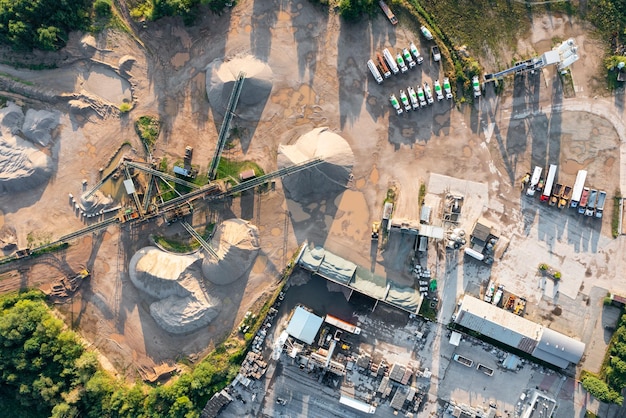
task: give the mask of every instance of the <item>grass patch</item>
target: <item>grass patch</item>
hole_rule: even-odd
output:
[[[420,206],[424,205],[424,203],[426,192],[426,187],[425,183],[421,183],[419,191],[418,201]]]
[[[620,219],[620,206],[622,198],[621,191],[617,188],[613,201],[613,205],[611,225],[612,233],[613,238],[617,238],[621,233],[619,229]]]
[[[431,303],[435,303],[428,298],[424,298],[420,307],[419,313],[418,314],[423,317],[430,320],[435,321],[436,319],[437,313],[436,308],[431,307]]]
[[[265,174],[264,170],[255,162],[251,161],[237,161],[221,158],[217,168],[217,179],[224,179],[232,184],[239,181],[238,179],[241,172],[252,169],[254,170],[257,177],[261,176]]]
[[[160,133],[160,120],[156,117],[144,115],[139,117],[135,122],[135,130],[142,141],[148,152],[151,153],[157,140]]]
[[[25,85],[32,86],[35,84],[29,81],[23,80],[15,76],[13,76],[7,73],[1,72],[0,71],[0,76]]]
[[[123,114],[127,113],[131,111],[133,107],[132,103],[127,102],[123,102],[125,103],[120,104],[118,108],[121,113]]]

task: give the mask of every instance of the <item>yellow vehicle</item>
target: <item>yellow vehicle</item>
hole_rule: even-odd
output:
[[[376,221],[372,223],[372,234],[371,236],[372,240],[378,240],[379,236],[380,226],[380,222]]]

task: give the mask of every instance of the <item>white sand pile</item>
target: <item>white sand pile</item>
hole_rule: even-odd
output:
[[[179,334],[191,332],[207,325],[218,315],[220,308],[220,301],[207,293],[202,284],[202,280],[199,269],[194,265],[200,258],[195,255],[176,255],[164,252],[154,247],[145,247],[132,256],[129,267],[129,275],[132,282],[137,288],[158,299],[150,305],[150,313],[158,324],[168,332]]]
[[[111,207],[113,205],[114,201],[111,196],[106,196],[99,190],[94,193],[88,198],[85,197],[87,192],[80,196],[79,205],[83,211],[89,214],[96,214]]]
[[[236,57],[229,61],[216,60],[207,65],[206,76],[206,86],[208,99],[214,110],[223,115],[228,106],[229,99],[239,72],[244,71],[246,75],[236,111],[238,117],[245,119],[259,118],[272,90],[273,78],[273,73],[269,65],[251,56]]]
[[[216,284],[221,285],[229,284],[237,280],[245,274],[252,265],[258,253],[259,245],[258,231],[256,227],[250,223],[242,219],[230,219],[221,223],[217,229],[216,233],[212,240],[212,245],[220,259],[218,261],[212,256],[206,256],[201,267],[205,278]]]
[[[29,109],[26,113],[23,124],[22,131],[26,138],[45,147],[49,144],[52,139],[52,132],[59,124],[59,113],[42,110],[38,110]]]
[[[340,136],[330,131],[325,127],[314,129],[301,137],[292,145],[280,145],[278,152],[278,169],[301,163],[316,158],[322,158],[325,162],[314,167],[282,178],[283,185],[289,198],[296,201],[300,201],[311,195],[316,195],[324,193],[343,191],[347,185],[354,162],[354,155],[348,143]]]
[[[21,108],[12,103],[8,103],[7,107],[0,109],[0,192],[14,192],[28,190],[48,180],[53,170],[53,159],[41,151],[32,143],[15,135],[22,131],[24,116]],[[37,143],[49,142],[50,131],[58,126],[58,116],[51,118],[46,118],[30,123],[28,127],[30,139]],[[40,128],[38,123],[45,125]]]

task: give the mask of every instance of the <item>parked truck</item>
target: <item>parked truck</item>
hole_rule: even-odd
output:
[[[443,93],[439,80],[435,80],[434,83],[434,90],[438,101],[440,101],[444,99]]]
[[[596,212],[595,214],[596,218],[602,218],[603,214],[604,207],[606,199],[606,195],[607,195],[605,191],[600,191],[598,196],[598,200],[596,206]]]
[[[418,86],[417,91],[418,99],[421,107],[423,107],[427,105],[427,104],[424,92],[422,87],[420,86]]]
[[[426,96],[427,102],[430,105],[434,103],[434,101],[431,89],[428,83],[426,82],[424,82],[424,92]]]
[[[407,112],[411,110],[411,105],[407,96],[404,90],[400,90],[400,99],[404,108]]]
[[[571,199],[572,193],[572,187],[566,185],[562,195],[560,199],[558,204],[558,208],[561,209],[567,206],[570,199]]]
[[[408,70],[408,68],[403,58],[401,53],[397,53],[396,56],[396,60],[398,67],[399,65],[400,70],[402,73],[406,73]]]
[[[421,26],[420,29],[424,37],[428,40],[433,40],[433,36],[429,29],[424,26]]]
[[[417,64],[422,64],[424,60],[424,59],[419,50],[414,43],[411,43],[409,48],[414,57]]]
[[[444,77],[443,82],[443,88],[446,94],[446,99],[451,99],[454,97],[453,96],[450,83],[448,77]]]
[[[586,209],[587,204],[589,197],[590,189],[584,186],[580,201],[578,205],[578,213],[580,214],[584,214]]]
[[[557,183],[550,198],[549,203],[550,206],[554,206],[557,204],[561,197],[563,193],[563,185]]]
[[[414,61],[412,56],[408,49],[406,48],[404,48],[402,52],[403,57],[405,62],[408,63],[409,68],[413,68],[416,66],[416,62]]]
[[[370,59],[367,63],[369,69],[377,83],[380,84],[383,82],[383,78],[379,71],[374,62]]]
[[[400,70],[399,70],[398,66],[390,52],[386,47],[383,51],[383,55],[387,63],[393,74],[398,74]]]
[[[473,76],[472,81],[473,92],[474,98],[477,98],[481,96],[481,89],[479,80],[478,76]]]
[[[585,215],[588,216],[592,216],[595,214],[596,200],[598,195],[598,191],[594,189],[592,189],[589,196],[589,199],[586,206]]]
[[[577,174],[576,180],[574,186],[571,200],[570,205],[572,208],[576,208],[581,200],[582,195],[584,186],[586,180],[587,172],[586,170],[579,170]]]
[[[557,165],[552,164],[548,170],[548,174],[544,183],[543,192],[541,196],[541,201],[549,201],[552,191],[557,170]]]
[[[376,54],[379,66],[383,69],[382,70],[381,72],[385,78],[389,78],[391,76],[391,72],[387,64],[381,55],[377,52]]]
[[[431,47],[431,51],[433,59],[435,62],[439,62],[441,59],[441,54],[439,49],[437,45]]]
[[[379,5],[382,10],[391,23],[393,25],[397,25],[398,21],[394,14],[383,0],[379,0]]]
[[[397,115],[399,115],[403,113],[403,109],[401,107],[399,102],[394,94],[391,94],[390,97],[390,101],[393,107],[396,111]]]
[[[542,168],[543,167],[535,166],[533,173],[530,180],[526,191],[526,195],[529,196],[534,196],[536,191],[537,191],[537,187],[541,178]]]
[[[408,94],[412,105],[413,110],[415,110],[419,109],[419,103],[416,92],[415,91],[413,87],[409,86],[407,89]]]

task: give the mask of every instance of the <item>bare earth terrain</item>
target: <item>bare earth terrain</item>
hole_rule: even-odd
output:
[[[126,34],[108,31],[91,38],[74,33],[67,47],[56,56],[57,69],[40,71],[19,70],[0,64],[0,71],[27,83],[14,82],[4,94],[26,108],[60,111],[60,122],[51,145],[44,149],[53,158],[54,170],[49,181],[32,189],[0,195],[1,223],[15,227],[19,249],[34,241],[59,237],[85,226],[68,200],[68,192],[79,196],[84,178],[90,187],[99,180],[99,168],[107,166],[125,140],[132,145],[124,150],[136,158],[146,157],[133,125],[139,115],[156,115],[164,122],[154,155],[182,161],[186,145],[194,146],[194,162],[205,172],[213,156],[224,109],[215,109],[207,100],[205,70],[211,62],[250,54],[269,65],[273,73],[271,93],[259,116],[234,119],[233,148],[224,152],[225,158],[255,160],[267,173],[276,169],[279,144],[291,144],[312,128],[327,127],[348,141],[354,155],[353,177],[344,193],[319,194],[305,203],[285,199],[281,182],[259,196],[250,192],[222,203],[198,207],[191,223],[197,227],[215,219],[244,218],[258,227],[260,251],[254,265],[240,280],[213,289],[223,305],[218,317],[207,327],[185,335],[170,334],[159,327],[149,313],[151,297],[138,291],[129,280],[128,265],[133,253],[150,244],[149,234],[186,235],[181,225],[166,226],[161,219],[127,228],[111,227],[106,231],[82,238],[67,250],[2,269],[1,291],[53,282],[66,273],[86,267],[93,274],[70,303],[59,307],[68,320],[123,376],[153,378],[185,357],[198,358],[229,332],[258,298],[273,289],[283,267],[299,244],[308,241],[400,282],[408,280],[393,253],[371,253],[370,222],[378,218],[388,187],[396,185],[404,213],[416,213],[418,186],[434,173],[486,184],[488,192],[487,204],[474,209],[494,222],[511,243],[506,255],[489,270],[455,257],[433,260],[443,290],[441,322],[451,315],[458,295],[471,283],[481,283],[493,275],[511,291],[528,297],[530,317],[588,342],[601,326],[601,300],[608,290],[625,289],[626,240],[611,238],[610,202],[604,220],[586,219],[520,197],[518,181],[535,165],[559,164],[559,180],[572,184],[579,168],[589,170],[588,183],[611,194],[618,188],[626,191],[624,95],[605,96],[599,80],[602,46],[591,38],[586,27],[564,16],[536,17],[529,35],[520,41],[519,49],[539,55],[552,47],[552,39],[575,37],[582,57],[573,67],[574,92],[564,91],[554,68],[547,68],[536,78],[507,79],[504,93],[496,97],[489,86],[479,102],[458,106],[445,100],[425,109],[398,117],[389,105],[388,95],[409,85],[444,77],[438,64],[429,60],[429,43],[401,27],[393,28],[382,16],[359,24],[346,24],[304,0],[289,2],[244,0],[222,16],[207,14],[194,27],[185,27],[180,20],[164,19],[137,30],[138,41]],[[376,86],[364,62],[384,48],[405,48],[414,40],[427,60],[417,69]],[[564,273],[559,296],[542,294],[534,277],[538,262],[547,262]],[[125,101],[135,104],[131,113],[121,115],[116,108]],[[541,316],[558,304],[564,309],[561,317]],[[602,347],[587,345],[587,359]],[[467,219],[467,231],[476,219]],[[599,367],[597,358],[588,367]]]

